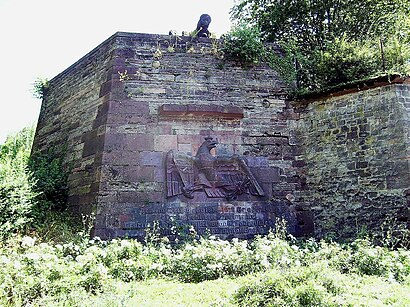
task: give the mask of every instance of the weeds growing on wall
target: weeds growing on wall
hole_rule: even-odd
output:
[[[33,84],[33,94],[34,98],[40,99],[42,100],[47,93],[49,87],[49,83],[48,79],[39,77],[39,78],[36,79]]]
[[[241,24],[233,28],[233,29],[229,32],[222,37],[223,42],[222,45],[222,50],[224,54],[225,59],[235,61],[239,63],[244,66],[249,66],[257,64],[261,61],[265,54],[265,48],[258,28],[243,24]]]

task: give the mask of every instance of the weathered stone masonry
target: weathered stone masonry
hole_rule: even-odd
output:
[[[69,179],[70,206],[83,212],[96,211],[95,234],[105,238],[120,236],[142,237],[146,226],[156,220],[169,224],[172,218],[178,222],[194,225],[199,233],[209,231],[222,237],[248,237],[258,233],[265,233],[274,225],[276,217],[285,216],[290,220],[293,232],[299,233],[310,227],[305,204],[298,202],[304,186],[300,160],[301,148],[297,144],[289,123],[298,117],[285,100],[285,88],[272,70],[264,66],[244,69],[234,63],[228,63],[218,58],[216,42],[209,39],[197,39],[160,35],[118,33],[50,82],[50,89],[43,106],[35,143],[36,150],[45,151],[49,145],[67,143],[66,162],[74,167]],[[245,157],[248,165],[265,192],[265,197],[242,196],[233,201],[209,199],[197,191],[193,200],[166,197],[164,164],[166,153],[171,150],[194,155],[205,137],[211,135],[219,140],[218,154],[237,154]]]
[[[301,141],[304,145],[307,184],[309,188],[305,195],[309,201],[314,216],[317,236],[332,233],[337,237],[353,236],[363,229],[380,231],[382,222],[391,219],[389,226],[394,227],[391,223],[402,223],[408,227],[410,222],[409,207],[410,170],[409,166],[410,152],[410,85],[402,84],[385,85],[381,87],[335,97],[329,97],[310,102],[307,106],[302,107],[301,119],[298,123]]]
[[[107,70],[113,65],[112,54],[114,50],[109,39],[50,81],[50,88],[43,100],[38,122],[33,148],[33,152],[46,153],[50,150],[61,154],[65,159],[65,164],[71,171],[68,179],[69,193],[69,203],[81,212],[87,214],[91,212],[99,190],[102,156],[103,142],[105,127],[104,111],[109,97],[100,94],[102,84],[107,83]]]
[[[306,103],[286,101],[286,89],[274,71],[263,65],[246,69],[219,58],[217,41],[162,35],[124,33],[118,32],[52,80],[41,110],[34,145],[34,151],[46,153],[50,148],[61,152],[70,171],[68,182],[70,208],[81,213],[96,213],[94,233],[105,239],[119,236],[142,237],[147,226],[159,220],[168,235],[167,226],[175,222],[193,225],[200,234],[208,231],[223,238],[240,237],[245,238],[264,233],[274,226],[276,217],[285,217],[289,222],[291,232],[298,235],[311,233],[313,226],[311,217],[313,211],[316,233],[320,236],[330,232],[343,237],[354,234],[363,227],[377,230],[384,219],[391,217],[409,226],[410,84],[393,84],[341,96],[322,98]],[[195,191],[190,199],[182,195],[167,197],[166,158],[169,151],[194,157],[206,137],[218,138],[217,155],[241,156],[263,191],[263,196],[242,193],[235,199],[213,198],[201,191]]]

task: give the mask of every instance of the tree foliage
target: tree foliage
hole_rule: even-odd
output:
[[[394,34],[395,30],[394,26],[400,18],[410,15],[410,0],[365,0],[361,1],[349,0],[341,0],[335,1],[323,0],[319,1],[297,0],[242,0],[232,11],[233,17],[259,26],[264,36],[270,41],[276,41],[286,39],[293,39],[310,48],[320,46],[324,48],[327,41],[344,36],[348,39],[359,40],[377,37],[383,35]]]
[[[240,0],[232,10],[233,19],[259,28],[262,36],[266,41],[280,44],[283,48],[282,59],[271,58],[275,68],[280,69],[278,62],[295,70],[296,83],[300,89],[309,90],[319,90],[336,84],[370,77],[376,74],[395,72],[405,74],[409,73],[410,45],[410,0],[365,0],[361,1],[347,0],[330,1],[326,0],[313,1],[305,0]],[[285,75],[290,76],[292,72],[288,71]]]

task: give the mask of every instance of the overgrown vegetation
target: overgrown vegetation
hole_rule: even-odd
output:
[[[42,226],[45,220],[56,210],[63,211],[66,207],[67,187],[66,189],[67,173],[63,168],[61,159],[58,155],[51,151],[45,154],[38,154],[30,157],[31,149],[35,132],[34,127],[29,127],[16,134],[8,137],[4,144],[0,145],[0,237],[4,238],[9,236],[14,233],[20,233],[34,230]]]
[[[28,166],[36,181],[34,189],[38,194],[39,210],[44,212],[50,210],[62,211],[66,209],[66,205],[68,193],[67,181],[68,177],[67,167],[63,167],[63,159],[65,148],[61,147],[58,152],[55,147],[50,149],[45,153],[34,153],[30,158]]]
[[[34,98],[40,99],[42,100],[47,93],[49,86],[49,80],[45,78],[42,78],[38,77],[35,81],[33,85],[33,94]]]
[[[15,232],[23,231],[31,223],[35,220],[35,210],[37,193],[34,191],[35,181],[28,170],[27,166],[34,134],[34,129],[31,127],[23,129],[20,133],[8,137],[4,144],[0,146],[0,237],[3,238]]]
[[[222,37],[223,42],[222,45],[222,49],[225,59],[230,60],[236,61],[245,66],[254,65],[258,63],[265,55],[265,50],[264,45],[261,38],[261,34],[258,28],[256,27],[249,26],[245,24],[242,24],[235,27],[229,32]]]
[[[244,41],[255,42],[255,33],[260,32],[260,40],[276,44],[279,48],[275,48],[266,53],[268,62],[275,68],[293,90],[294,94],[302,94],[309,92],[322,91],[335,86],[386,74],[395,74],[408,75],[410,71],[410,2],[394,0],[360,1],[347,0],[339,1],[318,1],[312,2],[300,0],[273,1],[243,0],[237,3],[232,12],[232,17],[242,25],[249,29],[253,29],[252,36],[242,30]],[[240,51],[235,50],[236,54],[245,53],[244,60],[249,49],[245,47]],[[247,46],[243,43],[236,47]]]
[[[52,203],[62,197],[53,198],[54,192],[64,185],[63,169],[55,155],[36,161],[37,169],[49,168],[38,173],[43,185],[37,184],[32,173],[27,168],[34,129],[30,128],[8,139],[0,148],[0,228],[2,239],[0,246],[0,306],[120,306],[182,304],[232,306],[321,306],[390,305],[404,306],[410,304],[410,251],[400,246],[392,232],[385,229],[381,247],[374,245],[369,237],[364,237],[347,244],[341,244],[330,241],[298,240],[286,234],[286,225],[277,221],[277,229],[266,236],[257,237],[252,241],[240,240],[224,241],[213,237],[199,238],[193,229],[176,224],[173,231],[179,240],[177,245],[160,236],[158,223],[148,228],[145,243],[130,239],[115,239],[111,241],[103,241],[98,238],[89,239],[90,224],[84,221],[81,233],[74,228],[73,220],[68,219],[66,214],[56,211],[63,202]],[[51,182],[47,184],[48,175]]]
[[[123,293],[121,289],[138,289],[138,285],[153,280],[149,292],[155,292],[155,285],[163,280],[173,280],[172,286],[185,283],[193,283],[220,284],[220,279],[233,278],[230,289],[225,289],[231,296],[224,299],[224,305],[255,306],[336,306],[379,304],[404,306],[410,304],[410,252],[406,249],[390,250],[384,247],[373,246],[368,240],[362,239],[349,244],[310,240],[298,241],[292,238],[283,239],[272,233],[267,236],[257,238],[253,241],[225,241],[214,238],[195,240],[176,246],[164,242],[157,244],[144,244],[134,240],[120,239],[104,242],[97,238],[61,244],[39,243],[33,236],[9,240],[0,246],[0,305],[47,305],[84,306],[93,302],[103,306],[112,306],[112,299],[121,293],[122,301],[118,306],[130,306],[137,300],[144,301],[143,297],[151,294],[134,291]],[[205,288],[199,293],[209,306],[212,302],[206,299],[209,289]]]

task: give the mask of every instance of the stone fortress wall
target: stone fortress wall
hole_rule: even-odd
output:
[[[409,186],[409,86],[402,84],[377,88],[369,91],[299,105],[286,100],[286,88],[274,71],[263,65],[247,68],[219,59],[217,42],[210,39],[118,32],[51,81],[49,90],[43,102],[33,149],[44,153],[51,148],[62,151],[69,169],[69,204],[72,209],[84,213],[96,212],[94,233],[106,239],[118,236],[142,237],[147,226],[157,220],[166,228],[176,222],[193,225],[200,234],[208,231],[223,238],[239,237],[246,238],[274,227],[276,218],[284,217],[288,220],[291,232],[297,235],[312,234],[312,213],[318,234],[331,231],[351,232],[360,222],[373,227],[370,217],[379,219],[392,213],[402,219],[406,218],[406,196]],[[202,185],[191,194],[168,195],[167,190],[171,184],[188,186],[201,180],[205,173],[198,169],[197,150],[208,136],[217,140],[214,168],[218,178],[226,175],[238,187],[233,198],[222,196],[226,191],[219,187],[213,192]],[[169,152],[191,163],[192,176],[187,181],[179,161],[169,166]],[[170,167],[178,171],[173,173],[174,179],[170,180]],[[264,192],[252,193],[256,185]],[[236,179],[239,173],[247,180]]]
[[[388,222],[387,227],[394,227],[400,224],[410,226],[410,105],[410,84],[405,84],[403,79],[398,78],[398,84],[385,82],[376,87],[339,96],[321,98],[304,105],[294,103],[301,114],[297,129],[300,134],[304,149],[305,169],[308,187],[305,196],[310,202],[315,221],[317,235],[325,235],[331,233],[336,236],[352,236],[363,230],[379,230],[383,221]]]

